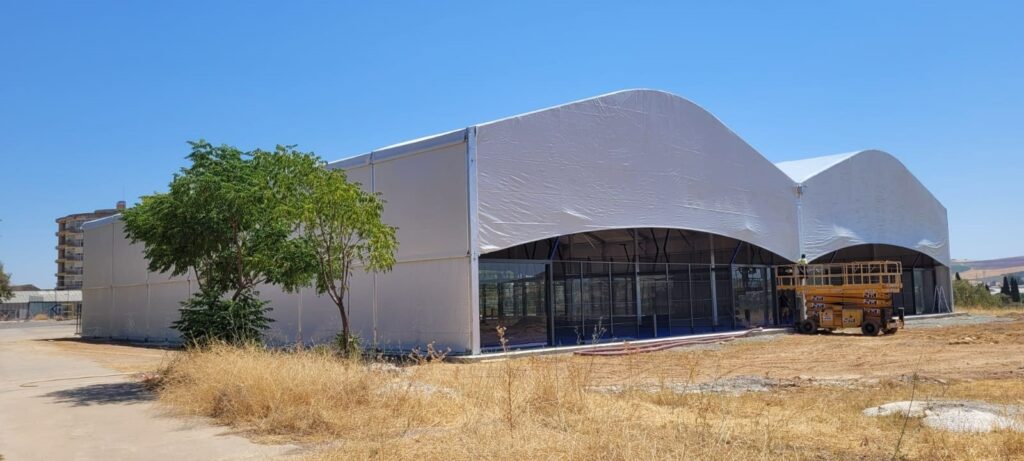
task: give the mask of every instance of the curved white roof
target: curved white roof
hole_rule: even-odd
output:
[[[851,157],[859,152],[852,152],[850,153],[844,153],[776,163],[775,165],[797,183],[802,183],[814,176]]]
[[[803,253],[812,259],[841,248],[868,243],[897,245],[919,251],[949,265],[948,228],[945,209],[899,161],[883,151],[869,150],[772,164],[710,113],[684,98],[659,90],[637,89],[616,92],[410,141],[332,163],[331,167],[350,169],[410,153],[431,151],[461,143],[475,149],[475,181],[470,181],[470,214],[476,217],[469,230],[477,232],[477,250],[486,253],[556,236],[605,229],[644,227],[693,229],[739,239],[759,246],[794,261]],[[798,219],[796,185],[805,185]],[[447,198],[445,203],[466,202]]]
[[[887,244],[912,249],[930,256],[946,266],[950,265],[947,212],[945,208],[919,180],[894,156],[879,150],[866,150],[857,152],[781,163],[777,166],[804,187],[801,202],[801,240],[804,253],[811,259],[851,246],[863,244]]]
[[[477,167],[479,218],[479,249],[485,253],[555,236],[604,229],[644,227],[693,229],[740,239],[794,260],[798,257],[794,182],[711,114],[690,101],[666,92],[642,89],[622,91],[483,124],[477,127]]]

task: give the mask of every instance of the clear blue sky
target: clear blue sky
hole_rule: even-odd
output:
[[[670,91],[704,106],[770,159],[776,161],[880,147],[900,158],[949,209],[953,257],[981,259],[1024,254],[1020,198],[1024,136],[1024,11],[1019,2],[799,2],[587,3],[457,2],[374,3],[369,7],[332,2],[0,2],[0,258],[19,284],[55,285],[55,217],[112,205],[163,189],[187,152],[186,140],[201,138],[248,148],[294,143],[327,159],[342,158],[392,143],[620,89],[646,87]]]

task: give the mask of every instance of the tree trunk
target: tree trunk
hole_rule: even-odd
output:
[[[347,356],[349,352],[349,344],[350,330],[349,321],[346,310],[345,310],[343,298],[339,297],[338,299],[337,306],[339,309],[342,321],[342,343],[343,353]]]

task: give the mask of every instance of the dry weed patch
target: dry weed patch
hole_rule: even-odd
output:
[[[868,417],[863,409],[895,401],[965,399],[1024,406],[1024,381],[1016,374],[995,373],[979,379],[953,376],[927,377],[928,357],[923,355],[877,371],[872,357],[849,345],[861,344],[861,338],[788,337],[770,341],[734,343],[719,349],[663,352],[615,358],[555,356],[461,365],[435,362],[400,367],[341,359],[321,351],[282,352],[222,347],[181,354],[164,370],[160,398],[179,412],[214,417],[220,422],[264,437],[313,442],[309,460],[361,459],[564,459],[1024,459],[1024,433],[1009,431],[985,433],[949,433],[923,426],[919,420],[898,416]],[[774,348],[793,347],[812,358],[814,351],[835,350],[838,343],[849,357],[832,356],[846,371],[860,366],[866,373],[848,378],[800,377],[802,362],[787,357],[768,362]],[[904,340],[933,341],[937,348],[975,347],[1006,348],[1012,344],[947,345],[949,337],[965,334],[961,327],[939,337],[906,335]],[[767,371],[759,375],[726,359],[745,356]],[[765,388],[735,386],[754,381]]]

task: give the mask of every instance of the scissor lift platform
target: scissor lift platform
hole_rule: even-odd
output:
[[[893,334],[904,325],[902,308],[894,308],[892,295],[902,290],[902,266],[900,262],[886,261],[869,261],[865,262],[784,265],[774,268],[777,290],[794,290],[804,301],[805,313],[796,325],[797,331],[807,334],[814,333],[822,329],[829,331],[846,328],[861,328],[863,335],[874,336],[882,333]]]

